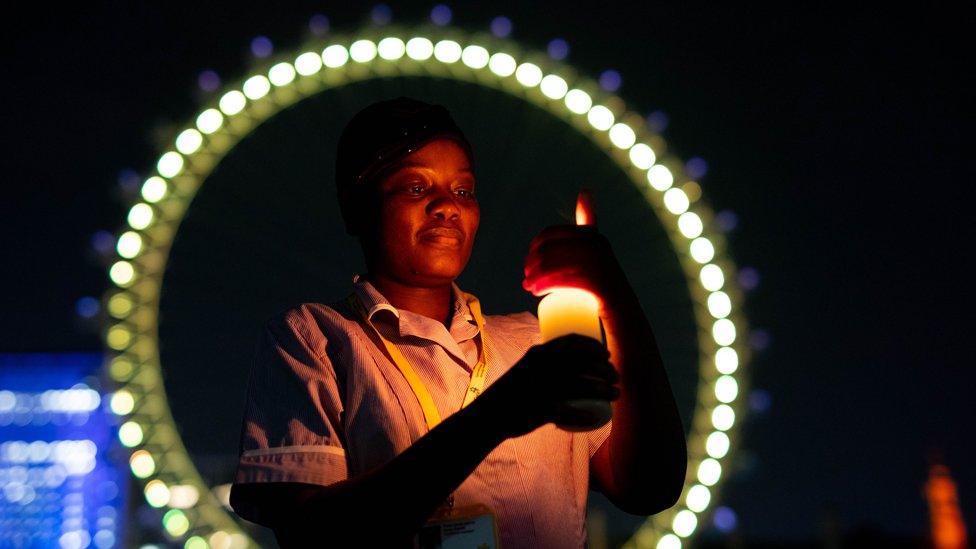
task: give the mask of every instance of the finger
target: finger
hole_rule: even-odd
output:
[[[616,383],[620,381],[620,376],[615,366],[608,360],[605,359],[589,363],[590,369],[588,370],[586,375],[591,375],[600,379],[603,379],[611,383]]]
[[[568,403],[563,403],[556,406],[552,414],[552,421],[559,425],[581,426],[586,425],[593,425],[605,418],[603,414],[590,409],[579,408]]]
[[[549,292],[556,288],[575,288],[585,290],[598,296],[597,290],[591,286],[591,281],[586,275],[577,269],[564,269],[559,271],[543,272],[534,271],[525,276],[522,282],[522,286],[524,290],[536,296],[540,296]]]
[[[588,360],[605,360],[609,358],[610,354],[608,349],[599,341],[595,338],[580,334],[575,333],[571,333],[557,337],[543,345],[549,347],[553,352],[564,354],[571,359],[583,361]]]
[[[569,352],[577,353],[581,353],[601,358],[609,358],[610,352],[603,344],[591,337],[580,334],[567,334],[560,336],[545,344],[553,347],[562,348]]]
[[[594,376],[582,375],[571,381],[568,386],[564,388],[564,393],[566,399],[589,398],[595,398],[605,400],[616,400],[620,395],[620,389],[614,384],[600,377]]]
[[[588,189],[581,189],[578,194],[576,206],[576,225],[586,225],[595,226],[596,222],[593,193]]]

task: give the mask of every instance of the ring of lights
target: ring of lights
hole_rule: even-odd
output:
[[[725,253],[724,237],[713,229],[713,212],[700,198],[700,186],[682,177],[682,162],[667,154],[664,140],[647,129],[642,117],[626,110],[622,99],[607,93],[571,68],[509,41],[448,28],[428,27],[405,29],[387,27],[366,29],[354,37],[333,36],[323,43],[305,45],[300,54],[273,64],[233,85],[213,104],[202,110],[158,159],[155,173],[141,186],[141,199],[128,210],[127,228],[116,241],[119,258],[108,271],[114,286],[103,298],[111,319],[103,334],[113,356],[106,366],[110,376],[121,385],[110,400],[112,410],[123,418],[118,437],[131,451],[129,463],[134,476],[144,481],[144,494],[149,505],[165,509],[163,531],[189,549],[247,546],[250,542],[203,482],[181,441],[167,403],[161,375],[157,324],[160,289],[170,247],[183,216],[201,184],[226,153],[259,124],[290,105],[320,91],[371,78],[403,76],[429,76],[469,81],[514,95],[568,122],[607,154],[630,177],[659,218],[680,261],[694,305],[699,345],[699,390],[688,444],[690,465],[679,505],[648,519],[627,543],[629,547],[679,548],[695,531],[699,519],[715,498],[737,428],[736,414],[749,352],[741,343],[747,324],[741,309],[742,292],[734,285],[735,265]]]

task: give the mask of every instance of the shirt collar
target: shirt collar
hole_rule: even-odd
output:
[[[406,335],[413,331],[409,329],[413,323],[405,321],[400,311],[396,308],[367,280],[357,273],[352,279],[355,290],[366,310],[368,318],[375,323],[384,317],[389,321],[389,315],[373,316],[382,311],[388,311],[396,320],[391,322],[396,324],[400,336]],[[452,317],[450,330],[452,334],[463,325],[475,326],[474,334],[477,334],[476,323],[462,291],[456,283],[452,281]],[[403,311],[414,316],[421,316],[407,311]],[[423,334],[415,333],[411,335],[419,335],[423,337]],[[462,330],[466,336],[468,330]]]

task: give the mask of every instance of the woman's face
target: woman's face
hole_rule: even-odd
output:
[[[382,274],[404,284],[422,287],[439,286],[454,280],[463,270],[470,256],[480,218],[480,210],[475,194],[475,181],[467,155],[457,143],[448,139],[436,139],[404,157],[378,185],[376,194],[378,210],[363,242],[369,272]]]

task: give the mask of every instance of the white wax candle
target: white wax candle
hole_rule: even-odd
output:
[[[542,342],[547,342],[558,337],[573,333],[589,336],[602,342],[602,337],[599,318],[599,303],[596,296],[585,290],[573,288],[558,288],[547,295],[539,302],[538,313]]]
[[[599,303],[596,296],[585,290],[573,288],[558,288],[547,295],[539,302],[538,313],[542,343],[545,343],[561,336],[575,333],[590,337],[603,342],[599,316]],[[590,412],[595,418],[593,423],[578,425],[558,425],[563,429],[569,431],[582,431],[595,429],[604,425],[611,419],[612,409],[609,401],[597,399],[577,399],[566,402],[570,407]]]

